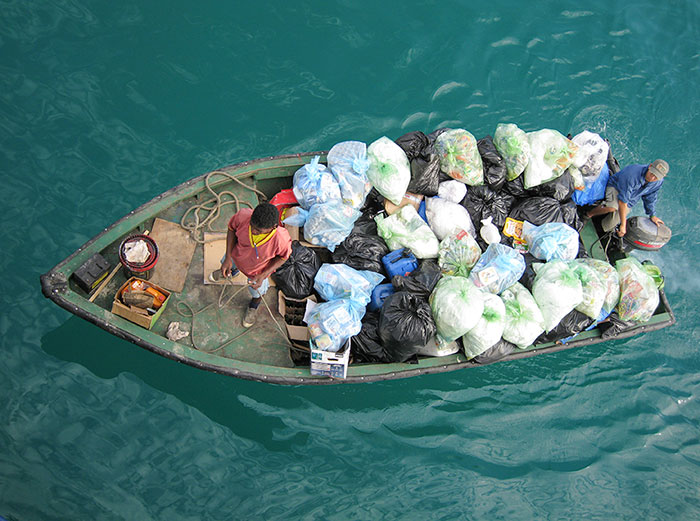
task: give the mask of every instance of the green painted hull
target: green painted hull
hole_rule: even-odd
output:
[[[372,364],[350,364],[346,379],[334,379],[310,374],[308,365],[296,366],[290,356],[289,345],[273,320],[265,320],[266,310],[261,309],[258,324],[249,330],[241,329],[240,320],[247,298],[247,292],[243,291],[226,306],[211,305],[231,297],[221,294],[221,287],[203,285],[203,246],[198,245],[182,292],[173,295],[173,300],[150,331],[110,312],[113,295],[127,278],[122,269],[93,303],[88,300],[88,295],[72,282],[71,274],[96,253],[100,253],[114,265],[118,264],[117,247],[126,236],[149,229],[156,217],[177,223],[192,205],[203,201],[207,194],[204,175],[186,182],[158,196],[115,223],[41,277],[42,290],[45,296],[64,308],[115,335],[170,359],[205,370],[246,379],[281,384],[322,384],[367,382],[443,372],[480,366],[467,360],[463,353],[440,358],[423,357],[416,363]],[[269,195],[290,186],[293,173],[319,152],[266,158],[233,165],[222,170]],[[503,362],[605,341],[597,328],[581,334],[566,344],[551,343],[536,345],[505,357]],[[676,322],[665,295],[661,290],[661,305],[650,321],[625,331],[614,338],[624,338],[671,325]],[[605,258],[595,228],[589,221],[581,232],[583,243],[594,257]],[[173,342],[165,337],[165,329],[171,321],[189,321],[193,333],[184,340]],[[256,196],[236,183],[223,180],[212,188],[235,191],[242,204],[254,205],[257,201]],[[213,230],[225,231],[227,219],[235,210],[231,204],[218,220]],[[281,317],[276,311],[275,291],[270,291],[264,302],[281,324]]]

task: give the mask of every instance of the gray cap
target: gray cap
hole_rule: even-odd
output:
[[[668,174],[669,170],[669,166],[666,161],[661,159],[657,159],[650,164],[647,170],[652,173],[656,178],[660,180],[664,178]]]

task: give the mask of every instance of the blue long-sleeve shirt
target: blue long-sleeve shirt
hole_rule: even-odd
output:
[[[645,211],[648,216],[654,216],[656,203],[659,191],[663,183],[663,179],[652,182],[646,182],[645,175],[649,165],[639,164],[633,164],[622,169],[617,173],[610,176],[608,184],[614,186],[618,191],[618,198],[630,207],[634,206],[641,198],[643,201]]]

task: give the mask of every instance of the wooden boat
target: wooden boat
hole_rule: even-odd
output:
[[[248,298],[247,291],[240,291],[232,298],[237,288],[205,284],[204,262],[206,244],[193,241],[191,259],[184,265],[180,290],[173,291],[169,303],[151,329],[147,329],[112,312],[114,295],[127,280],[126,269],[121,269],[92,297],[75,283],[72,274],[98,252],[113,266],[119,266],[119,249],[123,240],[131,235],[153,230],[157,220],[178,227],[183,220],[197,221],[192,210],[203,204],[212,206],[212,193],[229,194],[216,196],[216,202],[225,199],[220,215],[207,224],[214,230],[225,231],[228,218],[235,210],[236,204],[255,206],[261,194],[269,198],[282,189],[290,187],[294,172],[318,154],[324,162],[326,153],[319,152],[265,158],[236,164],[192,179],[156,197],[116,222],[41,277],[42,290],[45,296],[63,308],[115,335],[165,357],[201,369],[245,379],[281,384],[323,384],[368,382],[450,371],[480,366],[466,358],[462,352],[444,357],[420,357],[416,363],[350,364],[346,379],[310,375],[309,363],[296,366],[290,355],[290,344],[284,333],[282,318],[277,312],[277,290],[270,290],[263,301],[276,320],[266,320],[261,316],[254,328],[244,329],[241,325],[241,317]],[[506,356],[503,361],[519,359],[605,341],[598,327],[580,334],[565,344],[552,342],[534,345]],[[661,289],[659,307],[650,321],[626,329],[614,338],[623,338],[660,329],[673,324],[675,319],[665,294]],[[593,257],[606,259],[595,226],[589,220],[581,231],[582,242]],[[165,337],[168,324],[175,321],[189,323],[192,334],[177,342]],[[203,230],[191,230],[184,235],[201,235]],[[179,251],[184,248],[176,244],[171,251]],[[246,188],[244,184],[254,188],[257,193]],[[162,267],[158,263],[155,273]]]

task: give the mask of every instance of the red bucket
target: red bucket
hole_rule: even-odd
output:
[[[119,258],[122,265],[135,275],[145,279],[149,278],[151,269],[155,266],[159,257],[159,251],[156,243],[152,238],[147,235],[141,234],[137,234],[126,238],[120,245],[119,250]],[[144,263],[137,263],[128,261],[125,256],[126,246],[140,240],[145,242],[149,252],[149,256]]]

